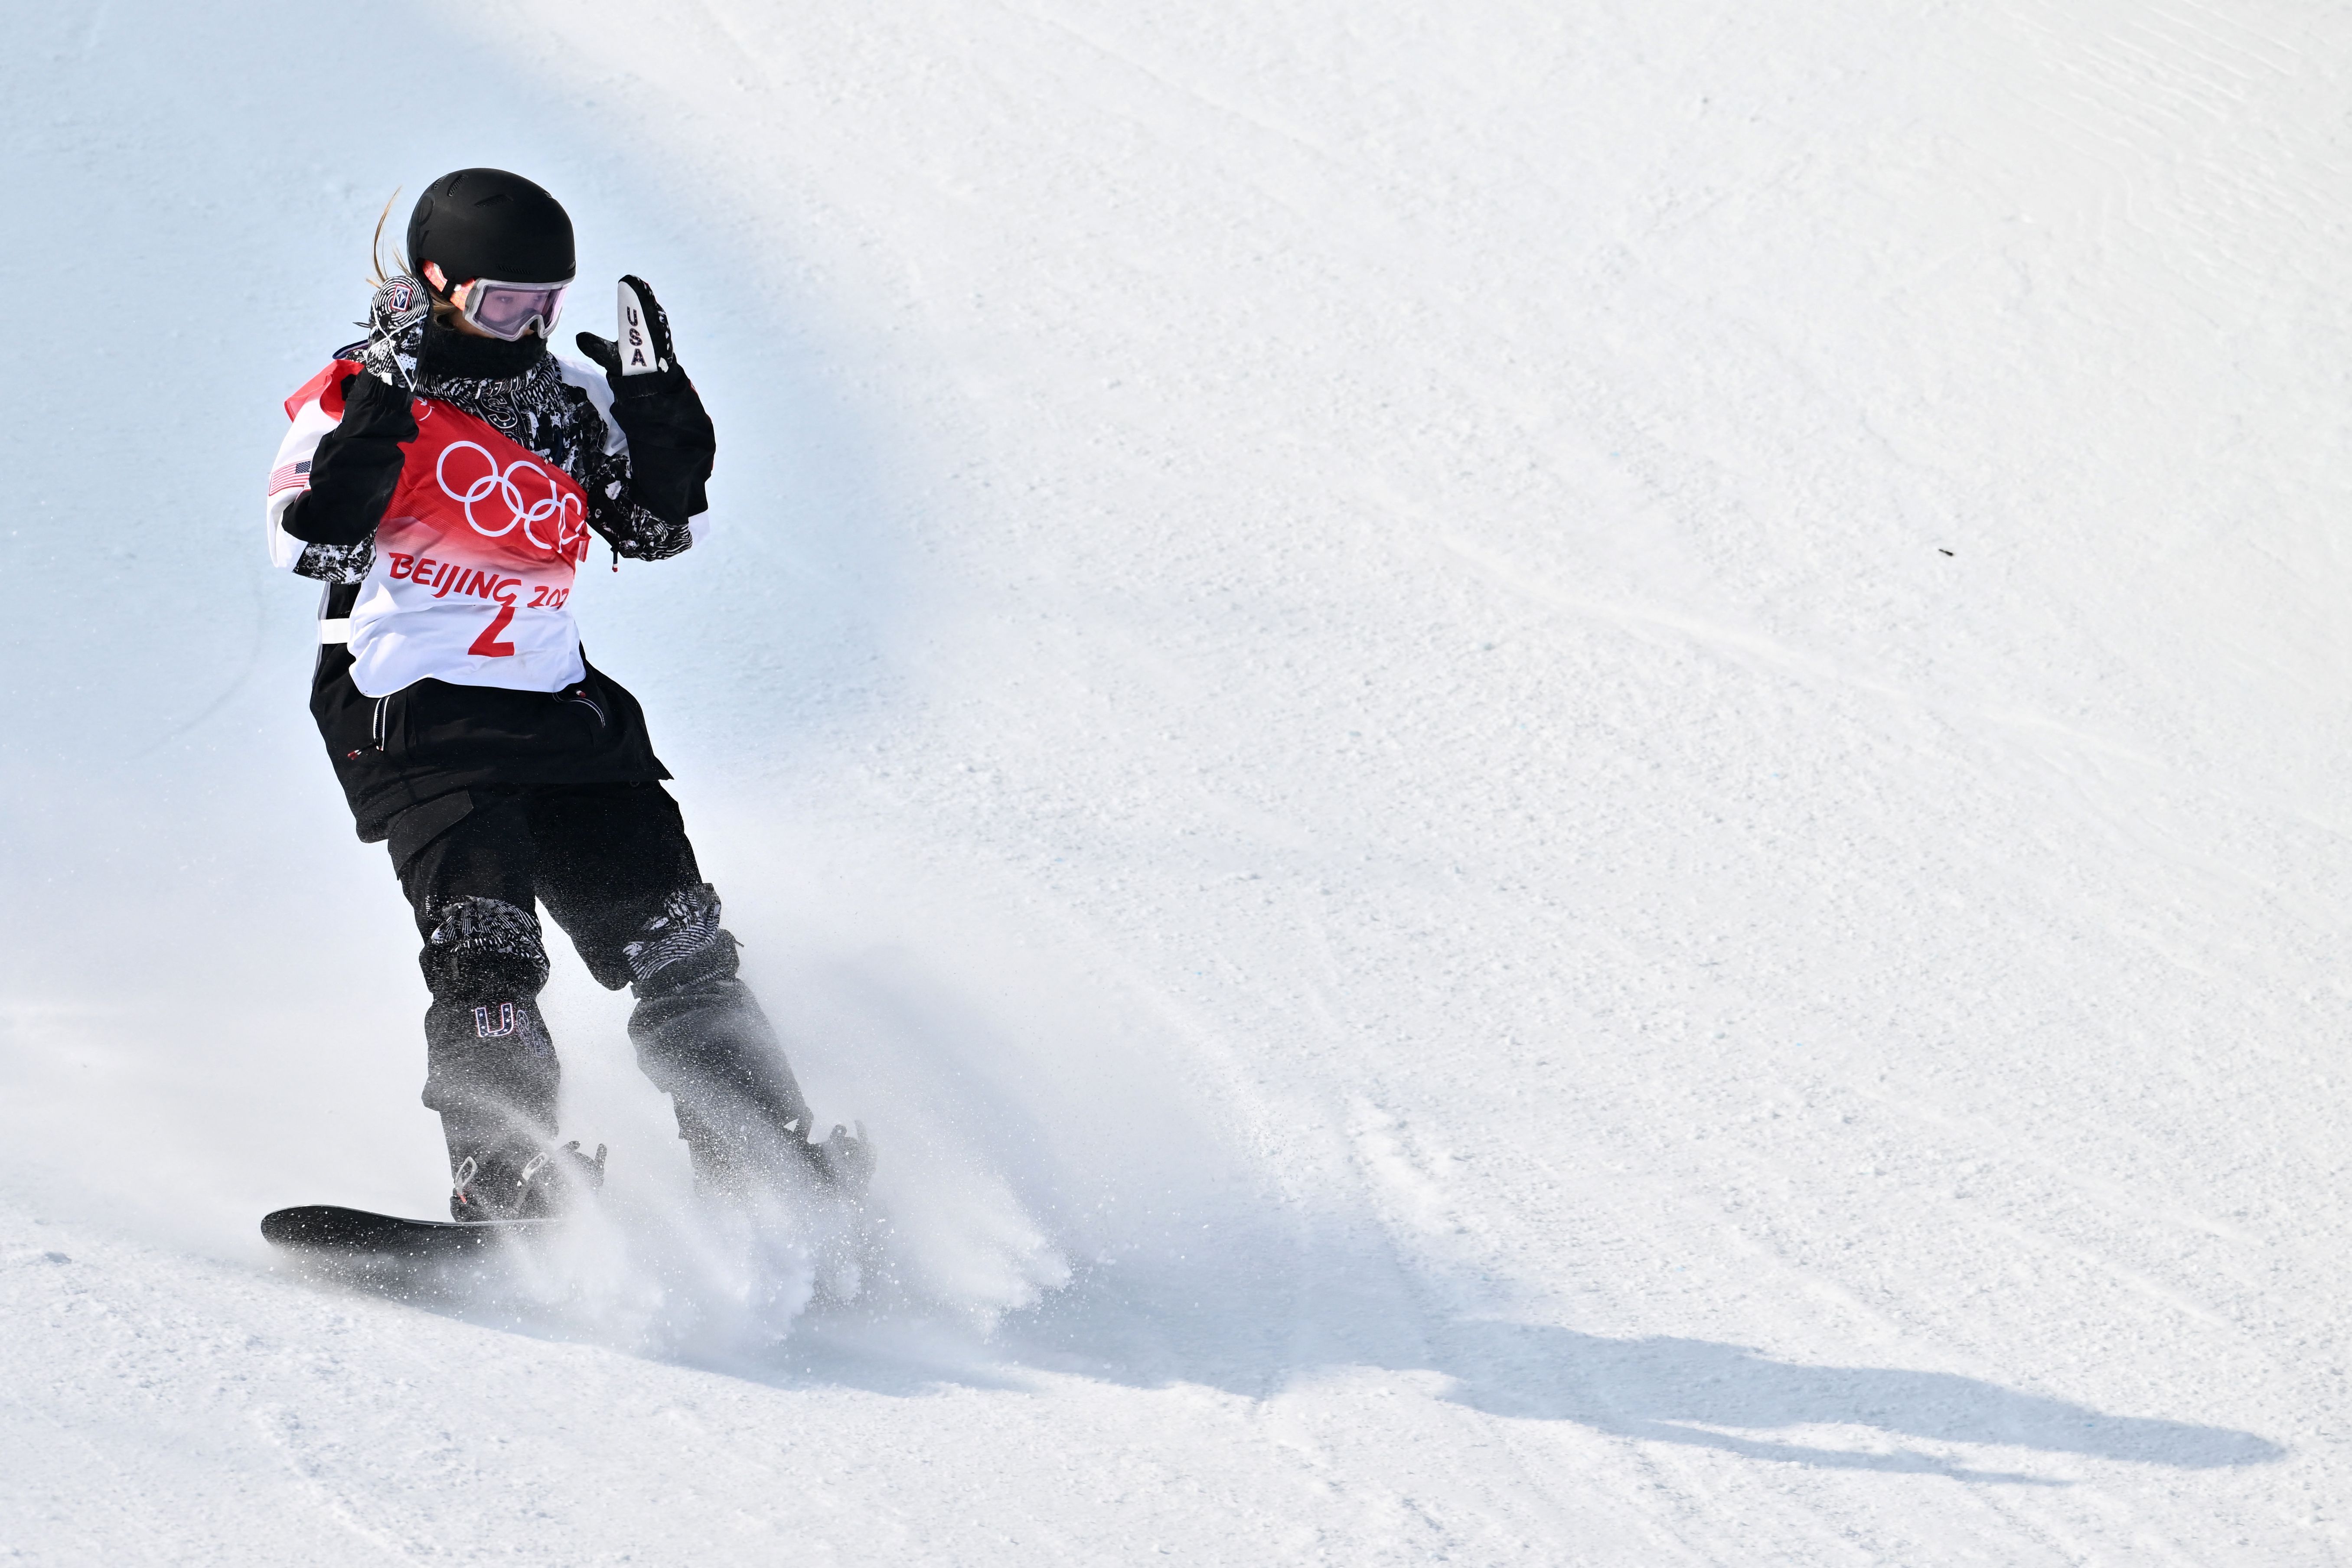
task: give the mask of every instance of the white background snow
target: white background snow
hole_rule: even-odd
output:
[[[2352,1555],[2346,1342],[2352,835],[2348,10],[2275,0],[1106,5],[541,3],[499,6],[13,5],[0,62],[0,1561],[32,1563],[2336,1563]],[[317,1200],[434,1213],[445,1173],[421,1079],[415,938],[380,847],[355,842],[305,710],[313,589],[267,569],[258,513],[283,398],[351,334],[376,209],[469,163],[530,173],[575,214],[585,279],[563,328],[603,330],[618,272],[652,280],[721,432],[714,538],[676,563],[587,573],[577,604],[594,658],[642,696],[709,870],[821,1112],[875,1129],[904,1289],[802,1317],[779,1352],[727,1355],[650,1328],[625,1289],[552,1326],[344,1294],[278,1269],[253,1228],[265,1208]],[[604,994],[558,950],[571,1132],[612,1142],[616,1201],[675,1194],[684,1162]]]

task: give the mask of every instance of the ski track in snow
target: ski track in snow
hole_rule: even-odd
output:
[[[1333,5],[524,4],[382,16],[234,1],[28,14],[1,64],[10,330],[0,868],[0,1563],[2332,1563],[2352,1559],[2346,1340],[2348,744],[2344,94],[2352,19],[2274,0],[2242,4]],[[579,611],[598,660],[642,695],[704,858],[818,1110],[875,1130],[888,1239],[860,1300],[814,1300],[807,1259],[761,1276],[682,1217],[685,1161],[603,994],[560,955],[548,1010],[566,1053],[567,1133],[612,1143],[615,1215],[522,1298],[392,1300],[301,1277],[266,1256],[253,1221],[291,1201],[431,1212],[440,1202],[438,1131],[419,1106],[414,939],[378,848],[353,843],[304,712],[310,590],[266,569],[257,515],[278,407],[362,309],[365,235],[386,195],[475,162],[541,178],[579,221],[584,280],[563,330],[604,330],[604,278],[647,276],[720,426],[715,536],[676,563],[584,574]]]

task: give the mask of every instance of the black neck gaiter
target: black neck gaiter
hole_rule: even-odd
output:
[[[419,374],[428,379],[456,378],[509,380],[524,374],[548,353],[548,341],[534,331],[513,342],[460,333],[430,317],[425,320],[419,356]]]

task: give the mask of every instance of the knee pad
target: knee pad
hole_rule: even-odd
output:
[[[684,887],[667,895],[661,911],[646,921],[621,951],[638,997],[665,993],[715,976],[733,976],[737,967],[735,939],[719,925],[721,905],[714,888],[706,883]]]
[[[481,997],[524,999],[537,995],[551,972],[537,918],[532,912],[494,898],[470,897],[453,901],[439,911],[420,960],[428,984],[437,999],[458,1000]]]

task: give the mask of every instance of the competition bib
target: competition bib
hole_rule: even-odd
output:
[[[558,690],[583,675],[576,626],[567,606],[578,566],[591,548],[584,492],[564,470],[474,416],[428,398],[411,400],[419,435],[403,445],[403,472],[375,536],[375,557],[350,617],[353,680],[362,693],[381,697],[428,676],[455,683],[539,690]],[[341,418],[340,380],[360,367],[338,361],[289,404],[316,397],[322,414]]]

